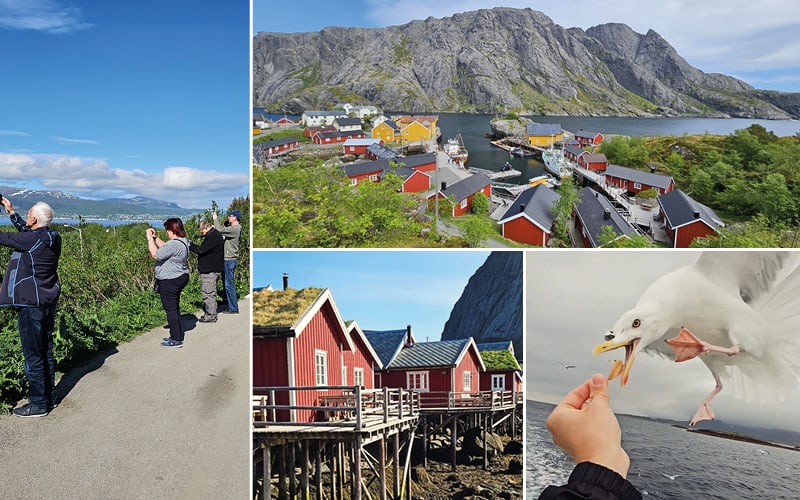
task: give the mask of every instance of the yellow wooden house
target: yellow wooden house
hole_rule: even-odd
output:
[[[544,147],[549,147],[553,145],[553,143],[562,141],[564,135],[560,124],[546,123],[535,123],[533,124],[528,124],[526,128],[528,144],[531,146]]]
[[[401,143],[408,143],[431,140],[436,138],[438,131],[438,116],[434,115],[421,115],[417,116],[413,115],[405,115],[394,118],[395,122],[400,129],[401,139]]]
[[[371,137],[374,139],[381,139],[385,143],[394,143],[399,141],[400,137],[400,129],[396,123],[390,120],[385,120],[372,128]]]

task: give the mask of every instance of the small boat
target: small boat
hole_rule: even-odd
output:
[[[531,157],[534,156],[534,153],[527,151],[520,147],[512,147],[509,151],[510,154],[521,158]]]
[[[468,152],[464,145],[460,132],[459,131],[456,138],[448,139],[446,144],[444,146],[444,152],[454,161],[464,168],[468,158]]]

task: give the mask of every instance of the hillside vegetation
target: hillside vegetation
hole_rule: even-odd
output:
[[[62,235],[63,245],[58,271],[62,288],[57,310],[54,337],[54,349],[58,373],[64,373],[95,355],[126,341],[165,322],[165,315],[158,295],[152,291],[154,276],[154,262],[147,249],[144,232],[149,225],[144,223],[108,227],[97,224],[81,223],[77,229],[54,224],[53,228]],[[27,393],[27,382],[24,375],[24,363],[18,334],[16,314],[10,307],[0,307],[0,410],[7,410]],[[236,274],[237,289],[241,297],[249,292],[249,198],[235,199],[230,208],[240,210],[244,216],[239,261]],[[203,307],[195,257],[189,258],[191,280],[181,296],[182,313],[194,313]],[[211,221],[210,210],[183,221],[188,237],[196,241],[201,239],[196,227],[201,218]],[[4,272],[11,253],[10,248],[0,247],[0,266]],[[12,225],[3,225],[0,230],[15,231]],[[162,240],[167,238],[161,226],[157,230]]]

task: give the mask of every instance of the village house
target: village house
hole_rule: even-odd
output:
[[[664,194],[674,190],[674,179],[670,176],[656,173],[652,167],[649,172],[612,164],[607,167],[605,174],[606,185],[621,188],[631,194],[635,194],[639,192],[653,188],[657,190],[659,194]]]
[[[390,120],[384,120],[373,127],[371,134],[371,138],[380,139],[385,143],[392,143],[399,142],[400,136],[400,128],[398,124]]]
[[[291,151],[300,148],[300,144],[299,139],[287,137],[288,138],[276,139],[259,143],[254,146],[263,151],[263,157],[270,158],[286,154]]]
[[[383,140],[377,139],[382,142],[379,144],[373,144],[367,147],[367,151],[366,153],[369,158],[373,160],[378,159],[395,159],[401,157],[399,153],[383,145]]]
[[[345,365],[343,369],[343,385],[352,385],[361,387],[363,389],[371,389],[375,388],[374,381],[374,372],[382,367],[380,359],[356,320],[347,323],[347,330],[355,346],[355,350],[345,357]]]
[[[608,166],[608,161],[605,155],[601,153],[590,153],[586,152],[579,157],[577,163],[581,167],[593,171],[602,172],[606,170]]]
[[[673,248],[688,248],[694,239],[714,235],[724,224],[712,209],[696,201],[678,189],[656,197],[660,208],[659,217],[665,224],[667,235],[672,243]]]
[[[303,131],[303,135],[311,140],[317,133],[326,132],[332,132],[336,130],[333,126],[312,126],[306,127]]]
[[[564,147],[564,157],[571,162],[578,163],[578,158],[587,153],[577,144],[573,143]]]
[[[348,138],[343,144],[343,154],[362,155],[366,155],[370,146],[374,144],[381,145],[383,144],[382,139],[362,138],[357,139],[348,137]]]
[[[334,122],[337,118],[346,118],[347,114],[342,110],[325,111],[319,110],[313,110],[309,111],[304,111],[301,117],[301,122],[305,127],[316,126],[332,126]]]
[[[596,132],[585,131],[582,129],[574,134],[574,139],[578,141],[581,147],[594,147],[599,146],[603,142],[604,138],[603,134]]]
[[[285,115],[283,117],[279,119],[274,122],[275,125],[293,125],[296,123],[290,119]]]
[[[347,117],[343,118],[339,117],[334,120],[333,125],[335,129],[341,132],[354,131],[362,131],[362,123],[361,119],[357,118],[353,118]]]
[[[434,115],[421,115],[417,116],[413,115],[404,115],[393,118],[400,130],[399,142],[406,144],[421,141],[427,141],[435,139],[437,135],[438,128],[437,124],[438,120],[438,116]]]
[[[404,346],[417,344],[410,324],[403,329],[378,331],[372,330],[364,330],[367,340],[369,341],[378,357],[382,367],[387,366],[399,353]],[[375,387],[379,388],[383,387],[382,379],[380,370],[375,372]]]
[[[436,153],[432,152],[430,153],[426,153],[398,158],[397,163],[421,172],[431,172],[435,170],[437,158]]]
[[[556,201],[560,198],[559,194],[545,185],[541,184],[522,191],[517,197],[497,223],[501,225],[503,237],[515,241],[532,245],[546,247],[552,232],[554,217],[552,209]]]
[[[465,214],[471,210],[474,197],[477,193],[483,193],[488,199],[491,195],[491,180],[486,174],[478,173],[462,179],[449,186],[444,183],[436,193],[432,194],[428,197],[429,200],[435,197],[450,199],[453,203],[452,216],[455,217]]]
[[[383,386],[391,388],[402,388],[419,392],[421,405],[425,407],[446,407],[451,397],[468,398],[480,390],[480,374],[486,370],[473,338],[462,339],[419,343],[405,342],[399,351],[380,372]]]
[[[349,372],[355,367],[361,368],[365,387],[372,387],[374,376],[373,366],[380,365],[367,343],[362,345],[354,341],[342,318],[330,290],[310,288],[296,290],[289,288],[285,278],[283,291],[263,291],[253,294],[253,340],[252,353],[254,394],[259,394],[258,387],[303,387],[316,389],[281,391],[276,393],[276,401],[270,403],[297,406],[318,406],[326,404],[326,398],[343,394],[341,389],[329,389],[328,386],[342,386],[356,376]],[[306,409],[279,410],[277,419],[283,421],[310,422],[319,419],[318,412]],[[264,396],[270,391],[263,391]]]
[[[356,186],[365,181],[378,182],[382,181],[387,174],[391,172],[398,176],[403,181],[399,192],[421,192],[430,189],[431,177],[426,173],[413,168],[402,165],[404,158],[394,160],[376,160],[364,162],[359,162],[343,165],[344,172],[350,181],[350,186]]]
[[[635,234],[636,230],[619,213],[604,195],[586,186],[579,194],[580,202],[575,204],[573,213],[576,229],[580,234],[586,248],[597,248],[602,246],[599,238],[606,226],[610,227],[616,236],[615,240]]]
[[[480,343],[476,344],[487,371],[480,374],[480,391],[511,391],[522,395],[523,384],[521,367],[514,356],[512,341],[505,342]]]
[[[349,116],[357,117],[361,120],[378,115],[379,112],[377,107],[370,105],[354,105],[349,103],[345,103],[336,106],[336,108],[340,108],[344,110],[347,114]]]
[[[253,126],[254,130],[259,128],[259,131],[271,128],[271,121],[262,114],[260,113],[253,113]]]
[[[526,129],[527,138],[529,146],[546,147],[552,147],[554,143],[561,141],[563,138],[563,131],[560,124],[544,123],[546,124],[527,124]]]

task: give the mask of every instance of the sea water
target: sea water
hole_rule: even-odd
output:
[[[781,449],[694,433],[670,425],[636,417],[620,416],[619,420],[623,435],[623,446],[632,460],[627,478],[646,499],[800,499],[800,451]],[[552,410],[552,405],[528,401],[526,411],[526,498],[537,498],[545,487],[550,484],[561,485],[566,483],[575,464],[553,442],[543,423]],[[676,477],[671,479],[663,474]]]

